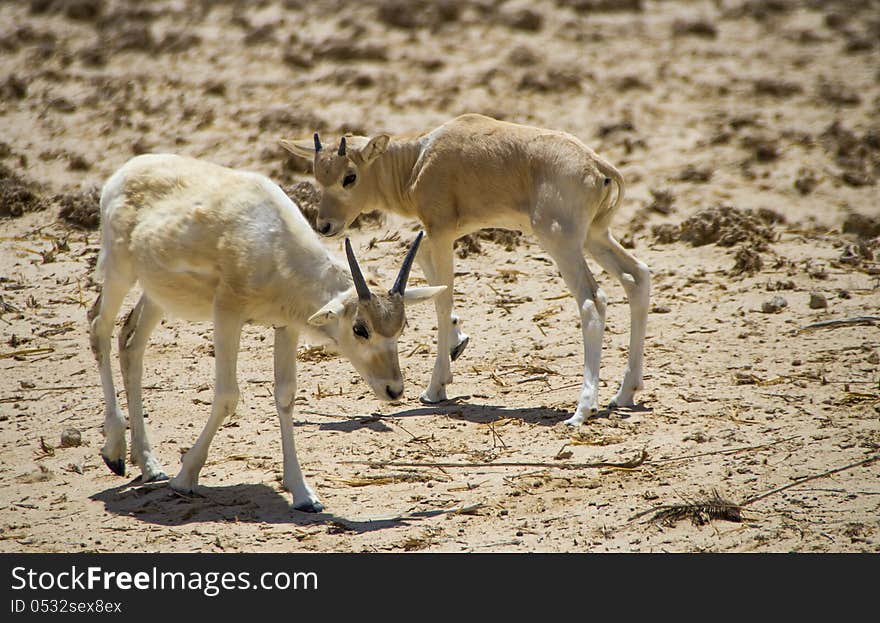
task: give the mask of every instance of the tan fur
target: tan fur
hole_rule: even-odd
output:
[[[583,258],[584,249],[621,281],[630,299],[632,318],[630,359],[623,383],[612,404],[632,405],[634,392],[642,385],[642,356],[650,283],[649,270],[620,246],[609,232],[610,221],[624,198],[624,179],[616,168],[571,134],[507,122],[467,113],[423,134],[390,139],[386,134],[373,137],[347,137],[345,153],[330,147],[315,154],[312,140],[281,141],[290,152],[314,159],[316,178],[323,190],[316,229],[324,235],[339,235],[362,211],[381,209],[420,220],[428,234],[418,260],[431,283],[447,285],[447,292],[436,299],[438,318],[438,355],[430,384],[422,398],[429,403],[446,399],[446,386],[451,380],[450,353],[457,357],[468,341],[452,311],[452,244],[456,238],[483,228],[496,227],[532,232],[556,261],[565,282],[577,300],[585,347],[584,386],[576,413],[568,422],[581,423],[587,413],[596,413],[599,359],[605,313],[605,298]],[[344,188],[345,175],[357,175],[357,183]]]

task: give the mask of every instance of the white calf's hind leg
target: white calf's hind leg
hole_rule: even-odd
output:
[[[299,335],[291,328],[281,327],[275,329],[274,356],[275,390],[275,401],[280,424],[283,458],[283,486],[293,494],[294,509],[306,512],[321,512],[324,508],[317,496],[304,478],[296,452],[292,420],[292,414],[296,392],[296,348]]]
[[[463,353],[469,342],[469,336],[462,331],[460,317],[452,311],[450,318],[451,322],[450,349],[450,357],[451,361],[455,361]],[[433,285],[440,285],[434,269],[433,259],[431,255],[430,245],[423,243],[417,256],[417,260],[429,283]]]
[[[571,244],[575,237],[557,232],[542,232],[536,229],[536,233],[543,247],[555,260],[561,275],[576,300],[581,320],[584,354],[583,387],[575,413],[565,422],[570,425],[579,425],[588,417],[598,413],[598,389],[602,342],[604,330],[606,306],[605,296],[595,280],[583,256],[583,252],[580,244]]]
[[[125,464],[126,442],[125,438],[126,420],[118,405],[110,360],[111,338],[116,316],[133,281],[115,271],[108,265],[107,276],[102,287],[102,291],[88,314],[90,325],[90,341],[92,350],[98,364],[105,403],[105,417],[103,427],[105,442],[101,451],[101,456],[108,467],[115,473],[121,476],[125,476]]]
[[[587,241],[587,248],[601,266],[621,283],[627,295],[630,309],[630,336],[627,367],[618,392],[609,404],[611,408],[634,405],[635,393],[643,387],[643,362],[650,294],[650,272],[647,266],[628,253],[613,237],[607,229],[599,231],[591,231]]]
[[[215,379],[214,398],[209,419],[194,445],[184,455],[180,472],[169,483],[174,490],[186,493],[193,492],[198,483],[199,474],[206,460],[210,444],[224,420],[234,412],[240,396],[236,378],[237,359],[242,325],[242,321],[237,313],[224,309],[215,302],[214,321]]]
[[[153,455],[144,421],[142,394],[143,360],[144,351],[150,335],[162,317],[162,309],[144,294],[127,318],[119,337],[119,350],[122,373],[125,386],[129,412],[132,441],[131,448],[131,461],[141,469],[141,482],[149,482],[168,479],[166,475]]]

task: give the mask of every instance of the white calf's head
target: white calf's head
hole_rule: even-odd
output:
[[[336,236],[349,226],[360,213],[366,209],[370,191],[364,181],[369,174],[370,164],[387,149],[390,137],[384,133],[371,138],[359,136],[343,136],[337,149],[324,150],[319,137],[316,132],[313,138],[293,141],[282,140],[281,144],[289,151],[301,157],[313,160],[315,177],[322,189],[322,196],[317,217],[316,230],[324,236]]]
[[[361,272],[348,239],[344,242],[352,275],[353,287],[330,301],[308,319],[311,325],[323,327],[342,355],[349,359],[380,400],[396,400],[403,396],[404,385],[398,359],[398,341],[405,325],[404,303],[430,300],[444,290],[445,286],[406,289],[409,272],[423,234],[420,233],[409,249],[394,285],[387,294],[371,292]]]

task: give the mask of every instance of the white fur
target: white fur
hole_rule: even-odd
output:
[[[117,404],[109,358],[111,332],[124,296],[137,281],[144,292],[125,322],[119,338],[119,353],[131,421],[131,460],[141,468],[143,482],[167,478],[151,449],[144,423],[141,390],[143,352],[150,334],[165,313],[193,320],[214,320],[215,389],[210,418],[199,437],[182,459],[182,468],[170,484],[176,491],[194,491],[212,440],[224,419],[233,413],[239,399],[236,364],[242,325],[248,322],[274,327],[275,400],[282,436],[285,487],[292,492],[296,509],[319,511],[323,507],[302,474],[294,446],[292,414],[296,392],[296,352],[299,334],[308,328],[322,334],[354,365],[381,400],[396,398],[404,392],[396,348],[401,329],[389,337],[372,331],[367,340],[352,335],[352,324],[361,305],[354,290],[350,270],[327,251],[296,206],[279,187],[265,177],[175,155],[144,155],[131,159],[106,182],[101,195],[102,243],[96,275],[104,275],[102,292],[89,314],[92,348],[99,365],[106,408],[102,456],[114,472],[124,474],[126,420]],[[443,288],[410,288],[403,300],[430,300]]]

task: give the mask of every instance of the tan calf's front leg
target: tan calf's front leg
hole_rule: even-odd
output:
[[[450,315],[451,328],[450,346],[450,357],[451,361],[457,360],[465,350],[469,343],[469,336],[462,331],[460,317],[453,312]],[[431,285],[442,285],[435,273],[434,264],[429,245],[423,244],[417,257],[419,265],[424,273],[426,278]]]
[[[434,299],[437,318],[437,354],[431,379],[427,389],[421,394],[420,401],[427,403],[437,403],[447,399],[447,385],[452,382],[451,363],[454,334],[454,328],[452,315],[454,270],[453,259],[454,235],[439,235],[429,232],[422,242],[419,262],[432,286],[446,285],[446,289]]]

